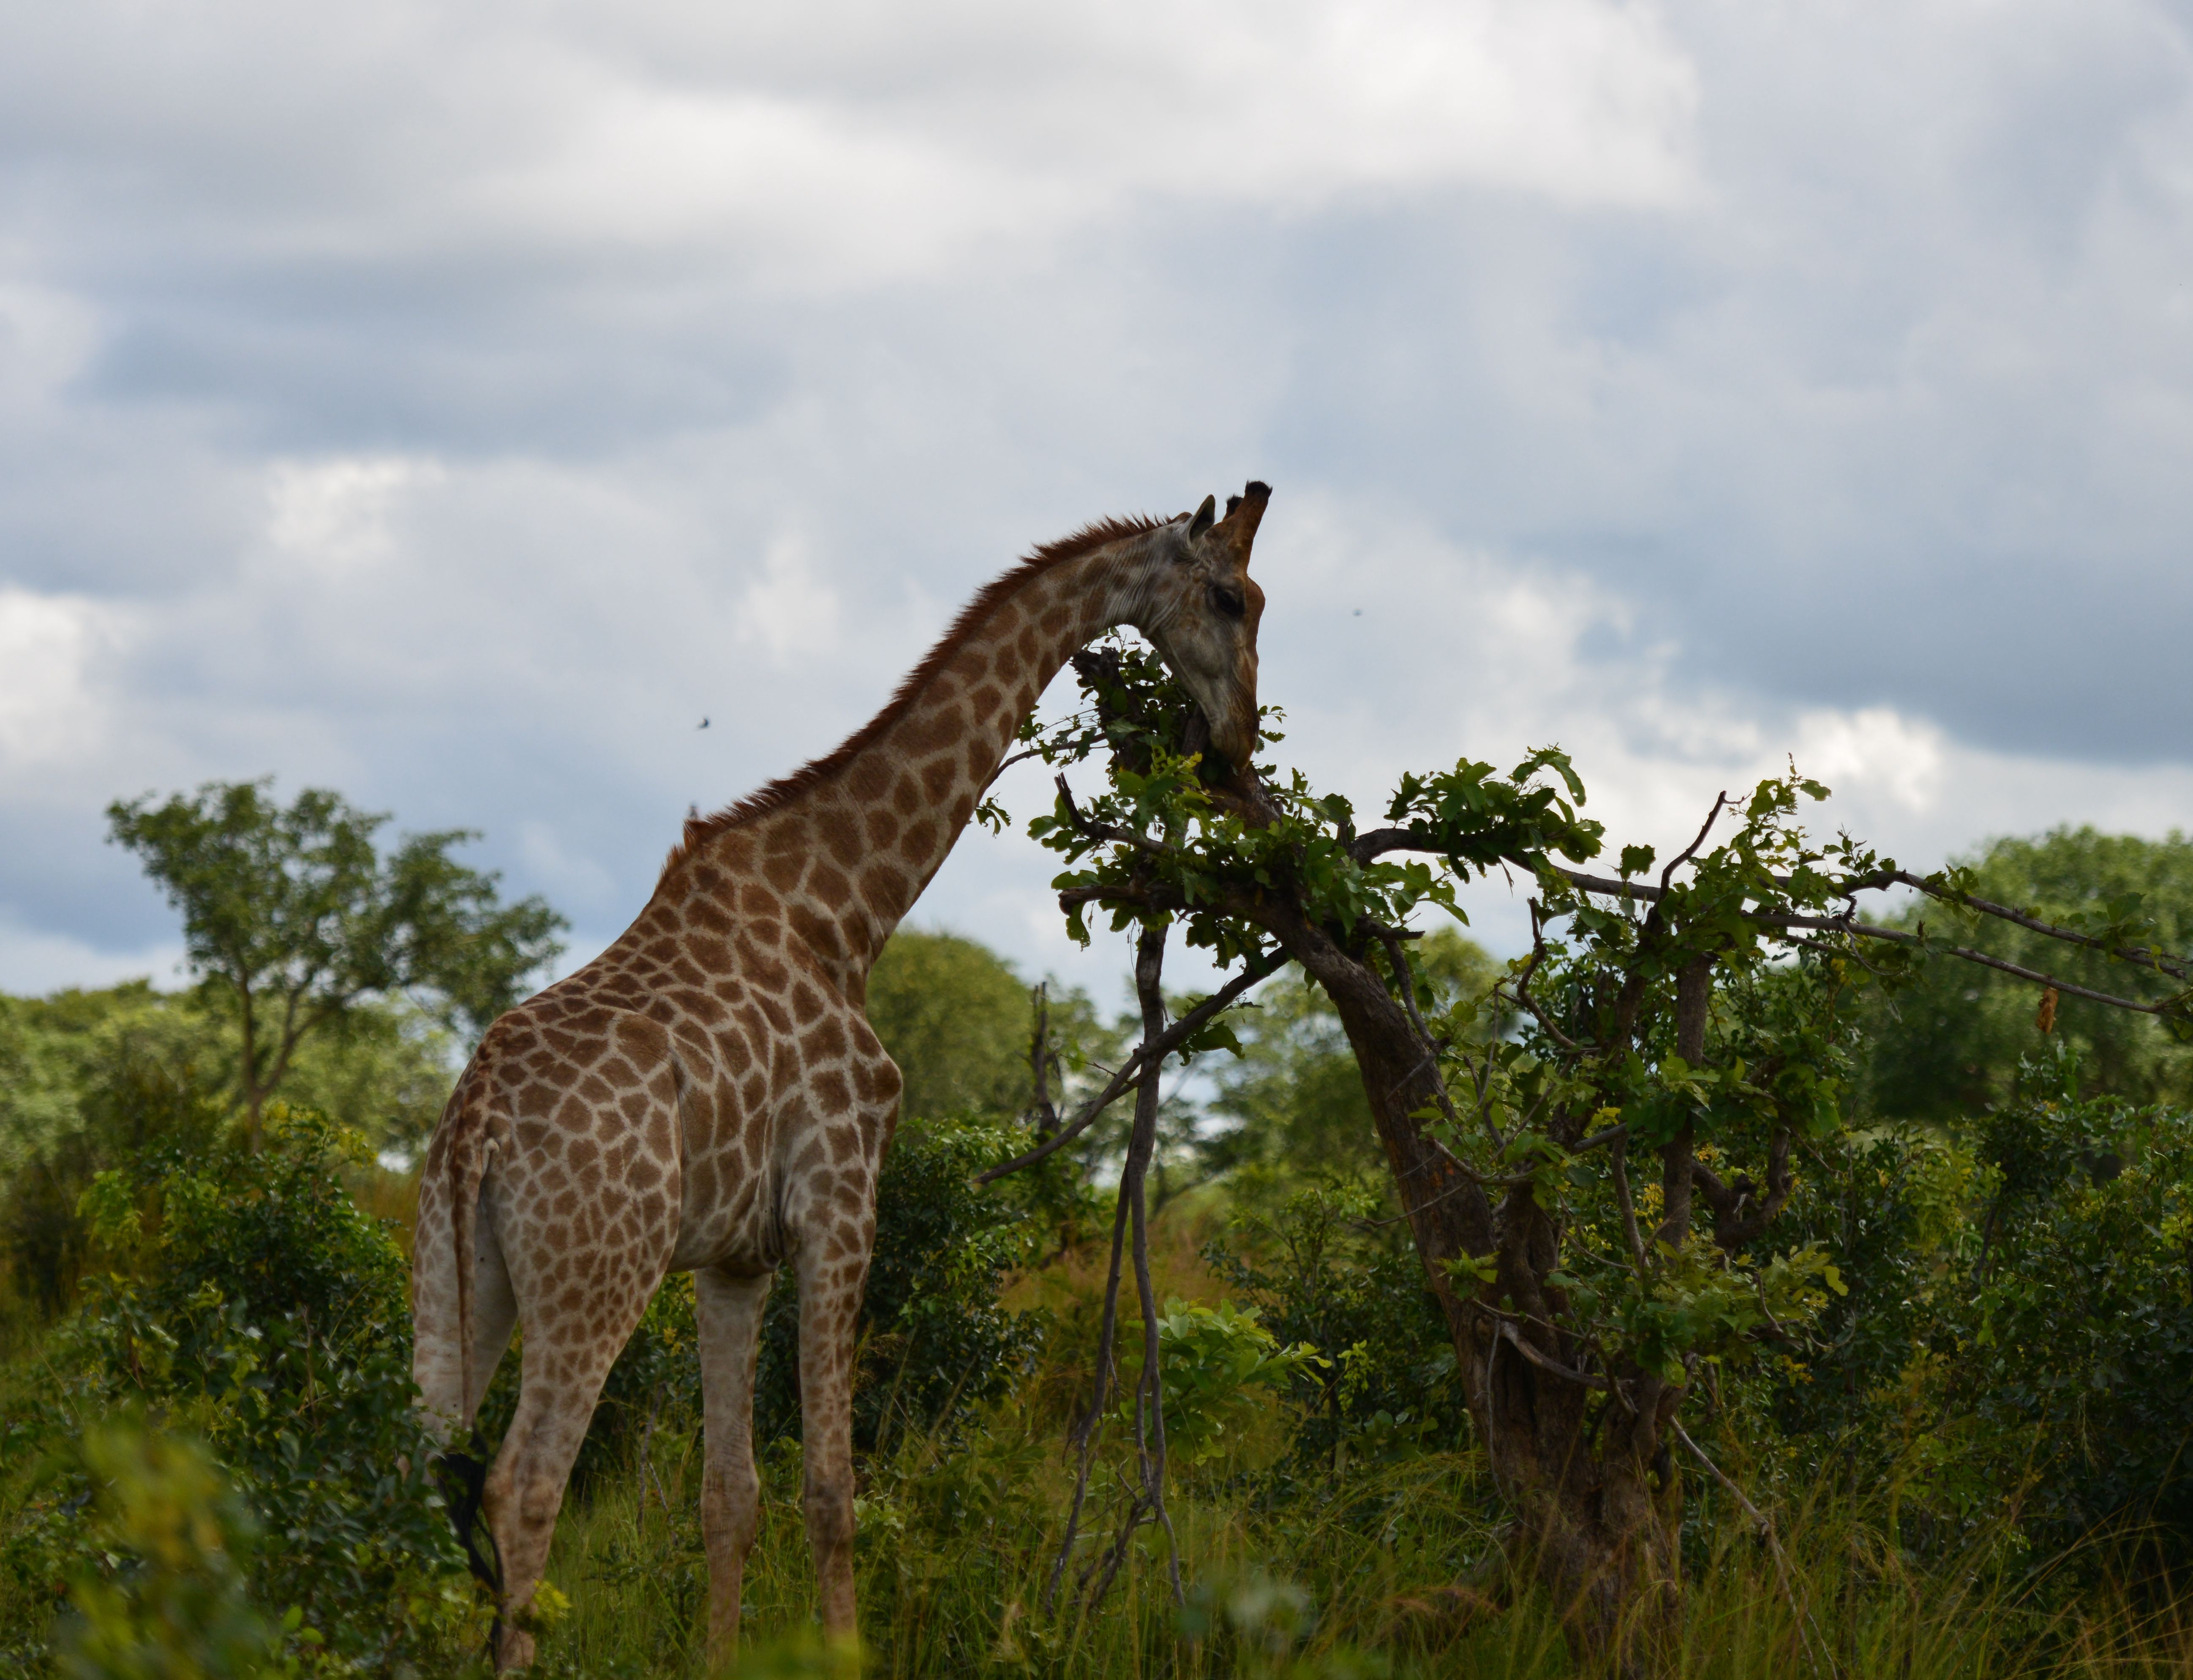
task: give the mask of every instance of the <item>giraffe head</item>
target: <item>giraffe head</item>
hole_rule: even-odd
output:
[[[1238,769],[1248,766],[1258,740],[1257,634],[1264,600],[1261,588],[1246,574],[1253,540],[1270,495],[1269,486],[1252,480],[1241,495],[1228,497],[1224,518],[1217,517],[1215,499],[1208,496],[1194,515],[1184,515],[1154,532],[1146,607],[1134,622],[1192,694],[1209,725],[1212,745]]]

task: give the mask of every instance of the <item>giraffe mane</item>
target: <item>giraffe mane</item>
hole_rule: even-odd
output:
[[[719,835],[780,809],[834,774],[902,717],[921,692],[997,608],[1032,580],[1058,565],[1124,539],[1146,534],[1170,522],[1150,515],[1102,518],[1063,538],[1040,546],[976,593],[922,660],[908,673],[880,711],[836,748],[711,814],[688,816],[680,841],[667,856],[658,887],[685,860]]]

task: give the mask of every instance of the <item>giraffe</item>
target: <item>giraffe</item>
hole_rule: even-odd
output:
[[[702,1522],[710,1573],[709,1645],[719,1657],[736,1643],[743,1565],[759,1526],[759,1486],[751,1445],[753,1390],[761,1312],[777,1266],[788,1261],[798,1283],[805,1515],[827,1637],[855,1634],[850,1391],[854,1326],[873,1240],[876,1174],[896,1121],[901,1079],[863,1013],[871,964],[954,843],[1040,694],[1072,654],[1108,628],[1129,624],[1146,635],[1196,700],[1217,753],[1244,767],[1257,740],[1256,639],[1263,594],[1245,571],[1269,487],[1252,481],[1219,518],[1213,498],[1173,520],[1108,520],[1040,549],[980,591],[878,716],[832,752],[709,817],[691,819],[641,915],[602,955],[494,1022],[459,1080],[425,1156],[414,1251],[415,1374],[426,1419],[445,1445],[467,1431],[515,1327],[523,1324],[520,1399],[482,1494],[502,1578],[498,1671],[530,1665],[535,1641],[522,1623],[542,1573],[566,1481],[610,1368],[669,1271],[695,1275],[703,1394]]]

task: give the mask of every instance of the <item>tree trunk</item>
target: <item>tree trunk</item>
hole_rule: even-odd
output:
[[[1629,1662],[1681,1614],[1678,1537],[1683,1490],[1664,1439],[1683,1391],[1634,1367],[1615,1372],[1621,1391],[1594,1403],[1605,1381],[1581,1372],[1589,1350],[1558,1325],[1567,1303],[1546,1276],[1559,1266],[1560,1231],[1528,1185],[1509,1187],[1500,1203],[1412,1117],[1440,1102],[1444,1083],[1406,1012],[1376,971],[1286,907],[1265,905],[1257,917],[1331,997],[1354,1050],[1372,1113],[1429,1283],[1447,1322],[1469,1408],[1497,1485],[1519,1518],[1515,1565],[1532,1569],[1563,1607],[1573,1636],[1585,1650]],[[1497,1254],[1494,1282],[1458,1291],[1449,1261]]]

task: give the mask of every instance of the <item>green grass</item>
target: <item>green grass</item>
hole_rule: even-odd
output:
[[[1184,1612],[1171,1601],[1160,1539],[1147,1529],[1108,1599],[1092,1609],[1074,1603],[1071,1569],[1058,1613],[1042,1608],[1068,1487],[1055,1443],[1033,1439],[999,1426],[951,1455],[914,1448],[876,1477],[862,1503],[857,1561],[867,1674],[901,1680],[1028,1674],[1067,1680],[1143,1680],[1143,1677],[1484,1677],[1486,1680],[1546,1680],[1592,1671],[1572,1659],[1556,1605],[1498,1578],[1496,1516],[1477,1461],[1437,1454],[1356,1473],[1339,1494],[1261,1478],[1188,1477],[1171,1500],[1190,1602]],[[1999,1568],[1984,1544],[1964,1559],[1922,1568],[1898,1554],[1865,1511],[1825,1493],[1784,1517],[1789,1591],[1768,1549],[1742,1525],[1714,1529],[1695,1557],[1681,1633],[1648,1671],[1695,1680],[1792,1680],[1811,1673],[1934,1680],[2104,1680],[2193,1674],[2193,1621],[2174,1601],[2142,1609],[2120,1592],[2053,1594]],[[637,1472],[606,1479],[565,1511],[549,1571],[574,1607],[541,1644],[542,1675],[702,1677],[707,1584],[696,1511],[698,1443],[660,1435],[644,1511]],[[798,1449],[782,1446],[766,1462],[763,1526],[748,1570],[741,1670],[754,1675],[804,1671],[814,1665],[811,1578],[798,1499]]]

